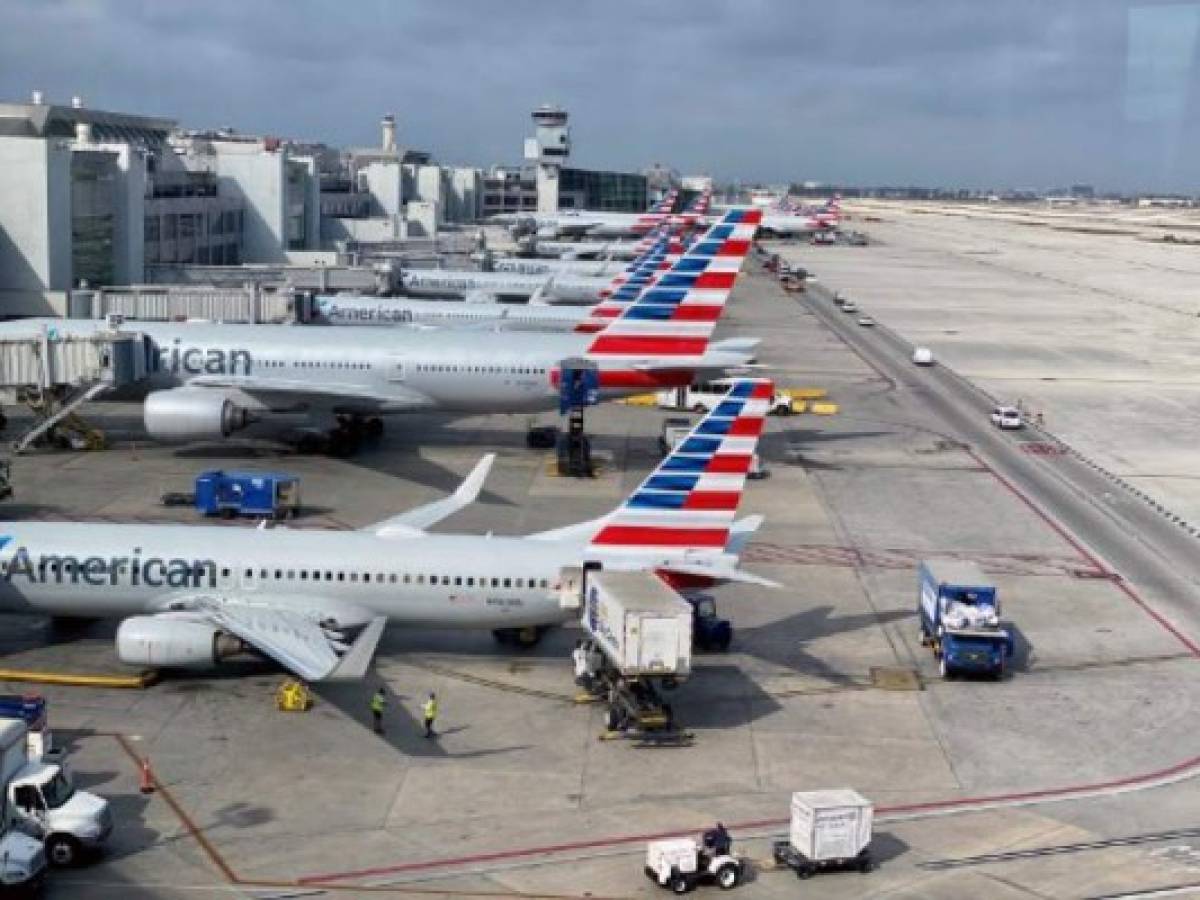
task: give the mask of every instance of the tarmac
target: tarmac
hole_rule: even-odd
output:
[[[576,632],[555,631],[530,652],[498,647],[487,633],[392,629],[383,640],[374,674],[363,684],[318,686],[312,712],[278,713],[271,699],[284,674],[254,661],[203,675],[169,675],[142,691],[46,686],[55,732],[69,740],[79,784],[113,800],[117,824],[108,852],[87,867],[52,874],[48,897],[503,896],[631,897],[658,893],[641,871],[647,836],[696,833],[720,819],[753,865],[745,896],[887,897],[1105,897],[1200,883],[1195,713],[1200,687],[1192,573],[1184,566],[1162,575],[1180,549],[1148,525],[1142,543],[1122,539],[1122,523],[1148,513],[1135,497],[1101,510],[1073,486],[1095,472],[1073,456],[1069,473],[1042,471],[1062,460],[1033,456],[987,428],[988,399],[953,374],[985,340],[937,343],[937,373],[910,373],[905,342],[930,338],[914,324],[919,284],[902,304],[884,271],[902,256],[899,225],[879,224],[881,244],[864,248],[783,246],[829,286],[853,295],[883,326],[867,337],[818,290],[788,295],[751,260],[735,294],[722,333],[764,336],[760,359],[781,385],[825,387],[840,414],[771,419],[761,449],[772,476],[749,486],[740,511],[767,517],[744,558],[746,568],[782,583],[779,591],[741,584],[716,591],[719,607],[736,625],[731,653],[699,657],[696,674],[671,698],[679,720],[697,734],[692,747],[651,749],[601,739],[602,710],[575,702],[568,655]],[[134,407],[93,407],[113,446],[97,454],[41,453],[14,459],[12,519],[194,521],[193,512],[160,506],[163,491],[185,489],[199,469],[222,466],[281,468],[302,476],[306,513],[295,527],[344,528],[366,524],[449,491],[484,452],[500,454],[480,502],[438,527],[455,531],[523,533],[590,518],[615,505],[654,463],[664,411],[614,404],[588,412],[595,444],[615,461],[596,481],[550,477],[543,453],[524,447],[524,418],[416,416],[391,420],[384,442],[347,461],[295,455],[267,439],[172,450],[143,442]],[[995,578],[1019,643],[1013,673],[1003,681],[943,680],[916,633],[916,564],[928,554],[974,558]],[[873,874],[827,873],[803,884],[770,864],[770,840],[784,835],[791,791],[852,786],[877,803]],[[115,671],[109,622],[66,628],[15,618],[0,644],[5,667]],[[420,737],[419,703],[435,689],[443,707],[437,740]],[[367,700],[380,683],[392,696],[384,736],[371,734]],[[135,757],[149,756],[161,790],[140,795]],[[993,368],[1003,372],[1004,332],[996,325]],[[1099,458],[1114,449],[1081,441],[1080,449]],[[1045,400],[1052,428],[1060,413]]]

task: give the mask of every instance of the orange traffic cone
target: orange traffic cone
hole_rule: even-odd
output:
[[[141,760],[140,769],[140,785],[139,789],[142,794],[149,794],[155,792],[155,782],[148,757]]]

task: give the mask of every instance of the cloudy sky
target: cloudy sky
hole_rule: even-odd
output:
[[[1200,191],[1200,82],[1197,45],[1200,9],[1195,2],[1112,0],[574,0],[352,0],[3,0],[0,4],[0,99],[24,99],[34,87],[58,101],[80,93],[90,106],[171,117],[190,127],[234,126],[240,130],[347,144],[375,144],[382,112],[396,113],[402,143],[432,150],[443,161],[485,165],[519,160],[531,108],[544,101],[569,108],[577,164],[633,170],[660,161],[684,171],[770,182],[804,178],[842,183],[1041,187],[1086,182],[1110,188]]]

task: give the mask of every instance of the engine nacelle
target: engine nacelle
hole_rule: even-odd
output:
[[[247,411],[237,406],[227,397],[216,391],[193,388],[177,388],[149,394],[144,403],[143,416],[146,429],[154,439],[164,441],[177,441],[212,438],[226,438],[249,423]]]
[[[145,667],[186,668],[212,668],[225,659],[245,651],[247,647],[240,639],[204,622],[187,619],[149,616],[136,616],[123,621],[118,628],[116,636],[116,648],[118,657],[123,664]]]

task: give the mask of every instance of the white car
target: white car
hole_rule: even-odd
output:
[[[859,326],[868,327],[874,326],[876,324],[873,317],[864,315],[858,318],[857,323]]]
[[[841,303],[841,308],[844,313],[854,313],[858,311],[858,306],[853,300],[846,300]]]
[[[996,427],[1005,430],[1021,429],[1024,423],[1021,413],[1017,408],[1010,406],[995,406],[990,415],[991,421]]]
[[[930,349],[923,347],[917,347],[914,351],[912,361],[915,365],[924,366],[932,366],[934,363],[934,357]]]

